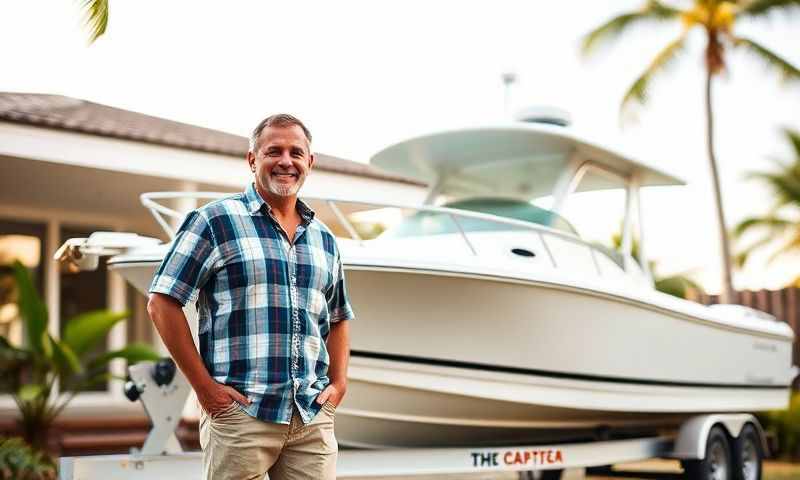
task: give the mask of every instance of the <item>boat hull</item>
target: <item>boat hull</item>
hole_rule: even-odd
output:
[[[791,371],[791,338],[696,318],[598,291],[545,282],[431,270],[354,265],[346,266],[349,292],[357,317],[351,324],[352,355],[347,397],[337,411],[337,436],[342,445],[359,447],[473,445],[572,440],[612,435],[626,436],[672,428],[694,414],[712,412],[744,412],[786,407]],[[113,267],[141,290],[146,290],[156,265],[111,262]]]

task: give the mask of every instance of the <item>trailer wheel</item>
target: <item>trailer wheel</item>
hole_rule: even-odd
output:
[[[561,480],[563,470],[538,470],[536,471],[527,471],[519,472],[518,477],[521,480]]]
[[[545,470],[541,471],[542,475],[540,480],[561,480],[562,476],[563,470]]]
[[[733,463],[732,453],[727,435],[723,429],[719,426],[714,426],[710,431],[707,439],[706,446],[705,458],[701,460],[693,460],[683,462],[686,480],[733,480]]]
[[[762,476],[762,465],[763,453],[760,440],[760,435],[752,424],[748,424],[742,430],[739,436],[734,443],[733,454],[734,466],[733,471],[735,480],[761,480]]]

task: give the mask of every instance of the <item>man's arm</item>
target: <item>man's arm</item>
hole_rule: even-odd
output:
[[[152,293],[147,304],[147,310],[163,341],[181,371],[185,375],[195,391],[202,407],[211,416],[224,410],[234,401],[247,405],[251,402],[243,395],[231,387],[217,383],[209,374],[194,344],[187,320],[179,303],[168,295],[157,293]]]
[[[317,403],[322,404],[330,400],[336,407],[340,404],[346,392],[347,386],[347,371],[350,355],[349,332],[349,320],[341,320],[331,325],[331,329],[326,343],[329,356],[329,362],[328,375],[331,383],[320,394],[317,398]]]

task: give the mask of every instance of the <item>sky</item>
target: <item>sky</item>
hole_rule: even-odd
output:
[[[510,93],[512,110],[532,105],[553,105],[571,112],[575,130],[687,180],[688,186],[653,188],[643,194],[647,251],[662,273],[690,272],[711,292],[719,289],[718,241],[705,147],[701,58],[702,39],[695,36],[678,65],[657,84],[648,107],[638,113],[636,123],[620,124],[619,104],[624,92],[656,52],[678,34],[678,26],[657,25],[635,30],[621,42],[587,61],[578,54],[581,36],[613,15],[639,7],[642,1],[411,1],[292,1],[111,0],[109,32],[89,46],[78,0],[0,1],[0,91],[60,94],[243,135],[267,114],[282,111],[294,113],[310,125],[317,151],[363,162],[382,147],[411,136],[438,130],[499,122],[506,116],[501,75],[512,70],[519,78]],[[771,201],[770,191],[745,177],[749,172],[774,168],[774,159],[792,159],[780,129],[800,129],[800,84],[782,86],[776,75],[744,55],[735,52],[729,56],[730,68],[717,84],[715,100],[718,154],[728,226],[750,216],[766,213]],[[798,39],[800,15],[741,25],[737,33],[757,39],[800,66]],[[734,277],[737,288],[779,288],[800,274],[800,258],[789,257],[767,264],[762,253]]]

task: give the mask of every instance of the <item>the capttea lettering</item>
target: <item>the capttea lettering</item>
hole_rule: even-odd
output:
[[[537,466],[559,464],[563,464],[563,455],[561,450],[557,449],[549,449],[545,450],[510,450],[503,453],[499,452],[472,452],[471,454],[473,467],[490,467],[499,466],[501,461],[507,466],[518,465]]]

